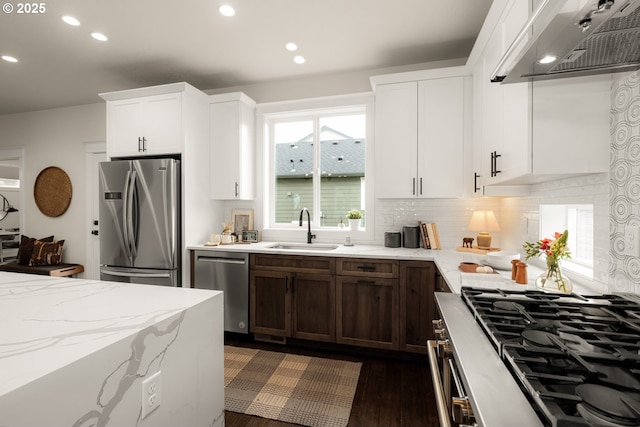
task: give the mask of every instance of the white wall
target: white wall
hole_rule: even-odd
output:
[[[54,234],[56,239],[64,239],[63,261],[86,264],[85,233],[90,232],[89,224],[85,224],[86,195],[85,180],[85,150],[84,143],[90,141],[103,141],[106,137],[106,112],[104,103],[0,116],[0,148],[24,148],[24,168],[21,189],[24,193],[24,205],[20,209],[24,222],[21,226],[21,232],[31,237],[41,237]],[[72,200],[68,209],[61,217],[51,218],[41,213],[35,203],[33,196],[33,188],[37,175],[47,166],[56,166],[61,168],[69,175],[72,185]]]
[[[340,95],[362,93],[371,91],[370,76],[448,67],[461,66],[466,63],[466,58],[417,64],[408,66],[361,70],[342,73],[315,75],[302,78],[282,80],[253,85],[248,85],[204,91],[209,94],[217,94],[238,91],[242,91],[258,103],[285,101]]]

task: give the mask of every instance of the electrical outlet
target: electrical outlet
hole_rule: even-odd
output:
[[[161,371],[159,371],[142,381],[142,417],[143,419],[155,409],[160,406],[162,393],[161,380]]]
[[[383,225],[386,226],[392,226],[394,223],[394,218],[393,214],[387,214],[383,215]]]
[[[624,230],[624,254],[628,256],[640,257],[640,228],[637,226],[627,225]]]

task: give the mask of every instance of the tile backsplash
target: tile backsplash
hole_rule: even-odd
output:
[[[496,215],[497,221],[501,226],[500,203],[499,199],[485,198],[476,199],[376,199],[375,214],[375,243],[384,244],[384,233],[388,231],[402,231],[402,227],[406,225],[417,225],[418,221],[427,222],[436,222],[443,248],[453,248],[462,245],[462,237],[474,237],[477,233],[466,230],[473,210],[493,210]],[[500,246],[501,232],[494,232],[493,235],[492,246]],[[384,225],[390,222],[394,225]]]
[[[611,139],[610,172],[611,176],[609,197],[610,203],[609,234],[610,244],[609,248],[610,262],[608,272],[611,291],[619,291],[640,293],[640,257],[625,255],[624,231],[626,226],[640,226],[640,70],[628,76],[614,83],[611,94]]]

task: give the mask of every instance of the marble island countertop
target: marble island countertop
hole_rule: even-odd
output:
[[[162,369],[165,388],[165,409],[180,413],[177,419],[192,422],[196,425],[220,425],[221,406],[216,414],[207,414],[206,420],[198,419],[207,412],[196,408],[193,393],[200,393],[214,401],[213,392],[217,385],[222,386],[222,295],[216,291],[176,288],[1,272],[0,277],[0,409],[3,425],[83,425],[97,419],[112,420],[108,425],[134,425],[140,414],[140,382],[147,375]],[[195,387],[186,393],[192,401],[187,404],[183,398],[175,398],[186,407],[191,405],[190,416],[180,411],[171,399],[193,386],[184,382],[206,373],[213,376],[206,390]],[[166,415],[159,407],[152,425]],[[220,373],[212,373],[212,364],[219,364]],[[211,362],[205,363],[199,357],[206,356],[209,351]],[[39,410],[34,411],[34,401],[39,401]],[[188,363],[193,373],[183,367],[182,363]],[[197,328],[202,329],[204,336],[198,336]]]
[[[486,256],[467,252],[459,252],[454,249],[432,250],[426,250],[422,248],[392,248],[376,245],[360,245],[346,246],[337,244],[335,249],[329,250],[313,250],[314,243],[308,245],[297,243],[295,249],[276,249],[270,248],[279,242],[261,242],[257,243],[224,245],[218,246],[195,245],[188,248],[192,250],[233,251],[255,253],[270,253],[282,255],[295,255],[370,258],[434,261],[452,291],[458,294],[462,286],[508,289],[514,290],[535,289],[535,278],[542,273],[542,269],[530,264],[527,269],[528,285],[517,284],[511,280],[511,271],[495,270],[499,274],[467,273],[461,272],[458,268],[461,262],[472,262],[481,264]],[[607,293],[609,289],[606,285],[584,281],[574,282],[574,292],[581,294],[600,294]]]

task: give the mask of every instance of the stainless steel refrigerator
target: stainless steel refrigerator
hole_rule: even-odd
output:
[[[155,159],[119,160],[101,163],[99,174],[100,196],[100,248],[101,280],[172,286],[180,286],[181,281],[180,188],[180,160],[167,158]]]

